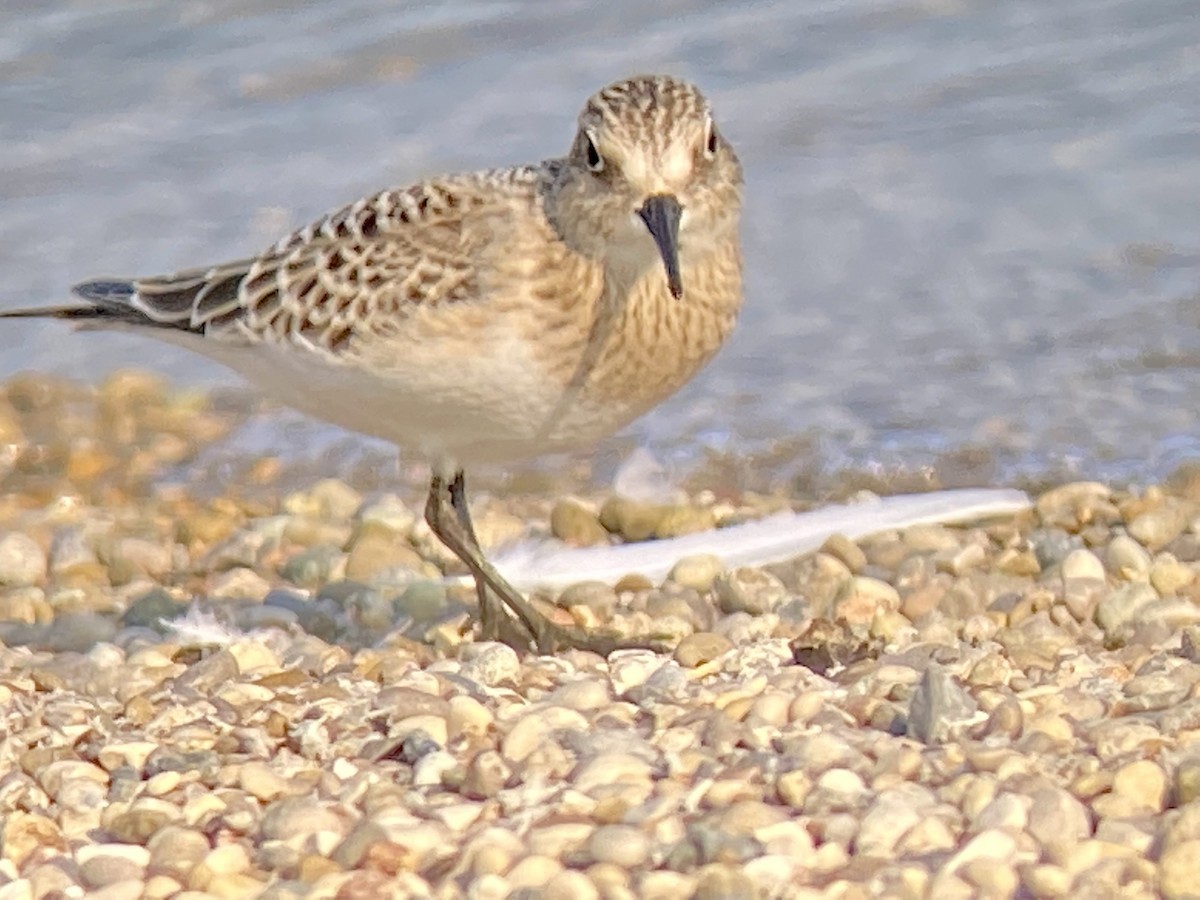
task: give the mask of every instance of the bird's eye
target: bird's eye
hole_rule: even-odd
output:
[[[604,160],[597,148],[595,138],[590,130],[584,133],[586,144],[586,162],[589,169],[593,172],[597,173],[603,170],[604,166]]]
[[[714,158],[716,154],[718,145],[718,138],[714,122],[711,117],[706,118],[705,128],[704,151],[705,158],[710,160]]]

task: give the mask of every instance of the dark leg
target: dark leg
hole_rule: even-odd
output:
[[[527,646],[529,637],[521,632],[520,626],[512,619],[501,600],[489,590],[485,582],[476,577],[476,587],[480,613],[481,637],[485,640],[501,640],[511,646]],[[471,545],[482,554],[470,515],[465,493],[465,479],[463,470],[458,470],[448,485],[449,500]]]
[[[480,614],[481,634],[484,640],[494,640],[498,638],[499,616],[507,616],[502,604],[495,603],[486,588],[485,584],[477,580],[476,584]],[[472,545],[479,547],[478,540],[471,521],[465,495],[465,480],[463,470],[458,470],[448,486],[448,493],[451,505],[457,514],[460,523]]]
[[[494,623],[498,617],[511,623],[508,614],[499,608],[482,611],[491,605],[491,591],[527,630],[539,652],[549,654],[561,647],[572,647],[607,655],[615,650],[635,648],[665,651],[663,642],[644,639],[628,639],[561,626],[550,621],[519,592],[509,584],[485,558],[475,539],[467,507],[463,474],[460,469],[448,484],[439,474],[433,474],[425,513],[427,522],[435,535],[468,567],[475,579],[481,607],[481,618],[486,616]],[[503,639],[517,650],[528,649],[528,641],[522,637],[514,641],[514,634],[504,634]]]

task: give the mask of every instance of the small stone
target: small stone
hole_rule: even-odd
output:
[[[50,621],[54,616],[54,611],[46,600],[44,589],[34,586],[7,589],[0,596],[0,621],[21,623],[31,625],[36,623]],[[19,642],[9,637],[5,642],[14,645]]]
[[[1164,597],[1175,595],[1192,584],[1197,574],[1190,566],[1180,562],[1175,556],[1169,553],[1160,553],[1155,557],[1150,570],[1149,577],[1151,585]]]
[[[124,536],[113,542],[107,557],[107,564],[114,584],[125,584],[140,576],[160,580],[170,573],[174,564],[174,555],[171,547],[158,542],[135,536]]]
[[[512,770],[497,751],[488,749],[476,754],[467,767],[467,771],[461,789],[462,794],[470,799],[483,800],[495,797],[506,785],[512,774]]]
[[[1108,569],[1117,577],[1127,581],[1143,581],[1147,579],[1152,560],[1149,552],[1139,543],[1127,535],[1116,535],[1109,544],[1105,553],[1105,557]]]
[[[1002,550],[995,560],[995,567],[998,571],[1011,575],[1021,577],[1031,577],[1040,574],[1042,570],[1036,554],[1030,549],[1019,549],[1010,547]]]
[[[629,825],[602,825],[594,831],[588,841],[587,847],[592,859],[597,862],[607,862],[627,869],[639,867],[647,860],[650,849],[650,843],[645,833],[639,828]]]
[[[691,588],[701,593],[705,593],[711,589],[714,581],[724,570],[724,564],[718,556],[711,554],[697,554],[680,558],[671,569],[668,579],[682,586]]]
[[[423,562],[420,554],[401,540],[392,531],[376,526],[361,526],[351,546],[346,560],[345,577],[351,580],[369,582],[385,573],[397,570],[405,572],[419,571]]]
[[[115,816],[107,825],[107,830],[113,838],[124,843],[137,844],[144,844],[161,829],[171,824],[180,817],[180,812],[174,808],[167,809],[160,806],[152,806],[145,799],[136,806]]]
[[[590,610],[603,620],[611,618],[617,602],[617,594],[611,586],[602,581],[585,581],[572,584],[565,588],[556,600],[556,605],[565,609],[576,607],[584,607]]]
[[[186,875],[212,849],[208,839],[198,831],[178,825],[167,825],[153,834],[146,845],[150,853],[150,864],[156,869],[180,875]]]
[[[20,868],[28,857],[40,848],[61,852],[67,850],[67,842],[60,825],[51,818],[35,813],[11,810],[0,823],[0,847],[2,847],[2,858]]]
[[[176,686],[193,689],[202,694],[209,694],[238,677],[240,672],[236,658],[228,649],[222,649],[211,653],[191,665],[175,679]]]
[[[145,847],[121,844],[93,844],[80,847],[76,854],[83,883],[96,890],[122,881],[136,880],[140,882],[143,878],[151,856]]]
[[[572,546],[581,547],[600,545],[608,543],[609,534],[601,524],[596,514],[577,501],[566,499],[557,502],[551,511],[550,520],[551,533],[560,540]]]
[[[240,844],[232,843],[216,847],[206,855],[201,864],[213,875],[226,875],[244,872],[250,867],[251,862],[247,849]]]
[[[341,835],[345,829],[344,821],[325,806],[313,798],[300,796],[277,800],[265,808],[260,824],[260,830],[263,837],[269,840],[288,840],[307,837],[326,830]]]
[[[803,810],[813,787],[812,777],[802,769],[795,769],[784,773],[779,776],[776,783],[776,790],[781,801],[790,807],[797,810]]]
[[[1157,813],[1162,811],[1166,800],[1168,785],[1166,774],[1157,764],[1149,760],[1137,760],[1120,767],[1113,776],[1113,794],[1123,797],[1145,807],[1148,812]]]
[[[928,744],[942,741],[948,738],[955,725],[973,716],[978,707],[975,701],[958,683],[953,677],[939,666],[930,666],[923,674],[920,682],[911,699],[906,731],[909,736]]]
[[[980,833],[973,838],[946,863],[944,872],[953,873],[973,862],[982,861],[997,863],[1011,863],[1016,855],[1017,845],[1014,836],[1008,832],[996,829],[990,829]]]
[[[852,574],[858,574],[865,568],[868,562],[865,552],[856,543],[839,533],[834,533],[828,537],[821,547],[819,551],[840,560]]]
[[[387,831],[375,822],[364,821],[356,825],[331,852],[330,858],[344,868],[349,869],[358,867],[374,846],[383,844],[388,841]]]
[[[1023,885],[1036,900],[1055,900],[1069,895],[1073,879],[1072,874],[1059,866],[1047,864],[1041,864],[1027,867],[1023,875]]]
[[[140,596],[130,605],[121,616],[121,624],[126,627],[144,627],[162,631],[165,623],[183,614],[186,610],[186,604],[178,603],[165,589],[155,588]]]
[[[554,741],[554,734],[558,731],[585,733],[589,727],[588,719],[578,711],[559,706],[549,706],[521,716],[512,727],[501,743],[500,750],[506,760],[515,763],[522,763],[536,751]]]
[[[970,543],[963,546],[955,546],[939,551],[934,554],[933,558],[937,571],[959,576],[982,565],[987,559],[987,550],[983,545],[976,543]]]
[[[461,669],[462,676],[489,687],[513,680],[518,676],[521,667],[519,658],[513,648],[498,642],[484,642],[466,646],[464,650],[465,660]]]
[[[915,805],[910,791],[903,787],[880,792],[863,817],[855,843],[856,852],[865,856],[886,858],[891,857],[901,838],[922,819],[922,807],[930,804]]]
[[[612,698],[605,683],[597,680],[567,682],[555,689],[548,699],[551,703],[582,712],[598,710],[610,704]]]
[[[611,497],[602,506],[599,516],[599,522],[608,532],[619,535],[629,542],[644,541],[655,536],[660,523],[666,514],[667,507],[636,501],[621,497]]]
[[[966,863],[963,867],[962,873],[967,883],[977,887],[982,897],[1011,897],[1015,895],[1020,882],[1020,878],[1014,865],[998,863],[990,860],[975,860]]]
[[[211,596],[230,600],[260,600],[267,595],[271,588],[270,583],[253,569],[245,567],[236,567],[213,577],[210,581],[208,590]]]
[[[897,852],[909,856],[924,856],[950,850],[960,845],[959,835],[952,831],[943,819],[938,817],[928,817],[921,820],[902,839]]]
[[[1188,523],[1187,512],[1177,503],[1170,500],[1162,505],[1136,516],[1127,525],[1130,535],[1151,551],[1157,551],[1180,535]]]
[[[603,790],[610,790],[613,786],[622,784],[640,789],[644,787],[648,790],[652,781],[653,771],[651,765],[643,759],[621,751],[614,751],[597,755],[579,767],[572,775],[572,783],[574,788],[584,794],[590,794]]]
[[[256,761],[244,763],[238,774],[239,783],[242,789],[261,801],[271,801],[284,794],[288,787],[288,781],[265,763]]]
[[[1032,802],[1030,798],[1009,792],[1003,792],[996,796],[971,819],[971,830],[978,833],[990,829],[1001,829],[1016,832],[1024,831],[1028,825]]]
[[[454,756],[442,750],[438,749],[424,754],[413,765],[412,784],[417,787],[441,785],[447,774],[454,771],[458,766],[458,761]]]
[[[1111,495],[1111,489],[1106,485],[1095,482],[1074,482],[1048,490],[1038,497],[1035,504],[1038,515],[1046,525],[1076,530],[1082,525],[1091,522],[1095,511],[1108,501]]]
[[[494,724],[494,715],[488,708],[474,698],[467,695],[456,695],[448,701],[447,724],[447,738],[452,739],[467,735],[481,736],[487,734]]]
[[[898,611],[902,602],[896,588],[882,580],[866,576],[854,576],[845,582],[839,590],[834,602],[834,617],[851,625],[868,625],[881,613]]]
[[[729,614],[743,612],[753,615],[761,615],[775,610],[789,598],[788,591],[778,578],[762,570],[749,567],[741,567],[723,573],[714,579],[713,588],[719,606],[723,612]]]
[[[713,511],[709,508],[689,506],[679,506],[675,507],[667,507],[656,528],[654,536],[658,539],[667,539],[711,530],[716,527],[716,520]]]
[[[709,632],[699,632],[683,637],[675,648],[674,657],[679,664],[687,668],[695,668],[705,663],[711,662],[733,648],[732,642],[724,636]]]
[[[1029,833],[1044,847],[1054,849],[1054,857],[1063,861],[1076,843],[1091,836],[1091,821],[1087,810],[1082,803],[1066,790],[1056,787],[1049,787],[1033,792],[1028,822]]]
[[[750,879],[739,866],[722,863],[713,863],[702,868],[699,872],[695,891],[692,897],[696,900],[737,900],[755,896],[754,886]]]
[[[1164,850],[1159,861],[1159,883],[1163,896],[1171,900],[1182,900],[1195,897],[1200,880],[1200,840],[1190,840],[1173,845]]]
[[[1179,806],[1183,807],[1195,801],[1200,799],[1200,757],[1193,756],[1184,759],[1179,762],[1175,775],[1175,790]]]
[[[294,585],[310,589],[317,587],[344,573],[346,557],[339,545],[321,543],[308,547],[290,556],[279,569],[280,576]]]
[[[0,537],[0,585],[19,586],[34,585],[44,580],[47,568],[47,556],[38,543],[27,535],[17,532],[10,532]]]
[[[421,579],[409,584],[395,601],[395,612],[397,616],[407,616],[418,624],[433,623],[442,618],[450,609],[448,594],[445,586],[438,582]]]
[[[584,849],[587,841],[595,828],[594,822],[577,821],[535,826],[528,834],[527,839],[530,852],[554,858],[561,858],[580,854]]]
[[[389,531],[398,536],[408,536],[418,519],[417,514],[404,501],[394,494],[383,494],[363,504],[356,513],[356,517],[362,525],[378,527]]]
[[[306,516],[326,520],[340,521],[351,518],[362,504],[362,498],[360,494],[342,481],[330,478],[319,481],[307,490],[296,492],[285,497],[282,506],[291,516]]]
[[[558,873],[543,886],[539,896],[543,900],[600,900],[600,893],[594,884],[584,873],[568,869]]]
[[[535,854],[526,857],[518,862],[505,874],[504,879],[508,888],[519,894],[523,891],[540,889],[564,869],[562,863],[557,860]]]
[[[1147,582],[1133,582],[1102,596],[1096,608],[1095,615],[1096,622],[1111,640],[1121,637],[1126,627],[1137,620],[1146,607],[1158,600],[1158,594]]]
[[[825,771],[816,779],[814,795],[810,798],[809,805],[815,805],[823,811],[835,810],[840,811],[857,809],[870,793],[860,775],[850,769],[835,767]]]
[[[1078,548],[1068,553],[1061,563],[1061,576],[1066,579],[1091,579],[1104,581],[1106,577],[1106,570],[1100,559],[1089,550]]]

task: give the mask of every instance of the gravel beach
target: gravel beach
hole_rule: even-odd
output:
[[[473,590],[444,583],[457,564],[430,536],[418,505],[334,470],[299,478],[270,457],[208,465],[204,455],[250,413],[235,400],[174,391],[154,376],[124,371],[97,387],[25,375],[0,388],[0,898],[590,898],[1198,896],[1200,868],[1200,469],[1136,491],[1093,482],[1060,483],[1041,492],[1028,514],[960,527],[922,526],[854,542],[834,535],[819,552],[776,565],[727,571],[711,556],[682,559],[665,582],[580,583],[536,601],[564,622],[679,638],[673,654],[520,656],[506,645],[470,641]],[[578,544],[684,533],[756,517],[787,503],[787,497],[697,495],[663,506],[550,492],[481,501],[477,523],[483,543],[493,545],[538,525]]]

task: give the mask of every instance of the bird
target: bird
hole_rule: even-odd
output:
[[[75,303],[0,312],[0,317],[51,317],[87,330],[127,330],[194,351],[229,367],[266,394],[314,418],[385,440],[431,463],[425,517],[433,534],[461,560],[475,580],[481,637],[546,654],[570,647],[605,654],[627,647],[663,648],[661,639],[622,636],[554,623],[505,580],[482,552],[470,516],[464,475],[469,468],[587,447],[631,423],[686,384],[716,353],[733,329],[743,300],[740,225],[744,177],[738,155],[716,123],[710,103],[693,83],[670,75],[638,75],[607,85],[585,101],[567,154],[531,164],[441,176],[383,190],[334,210],[254,256],[163,276],[93,279],[74,286]]]

